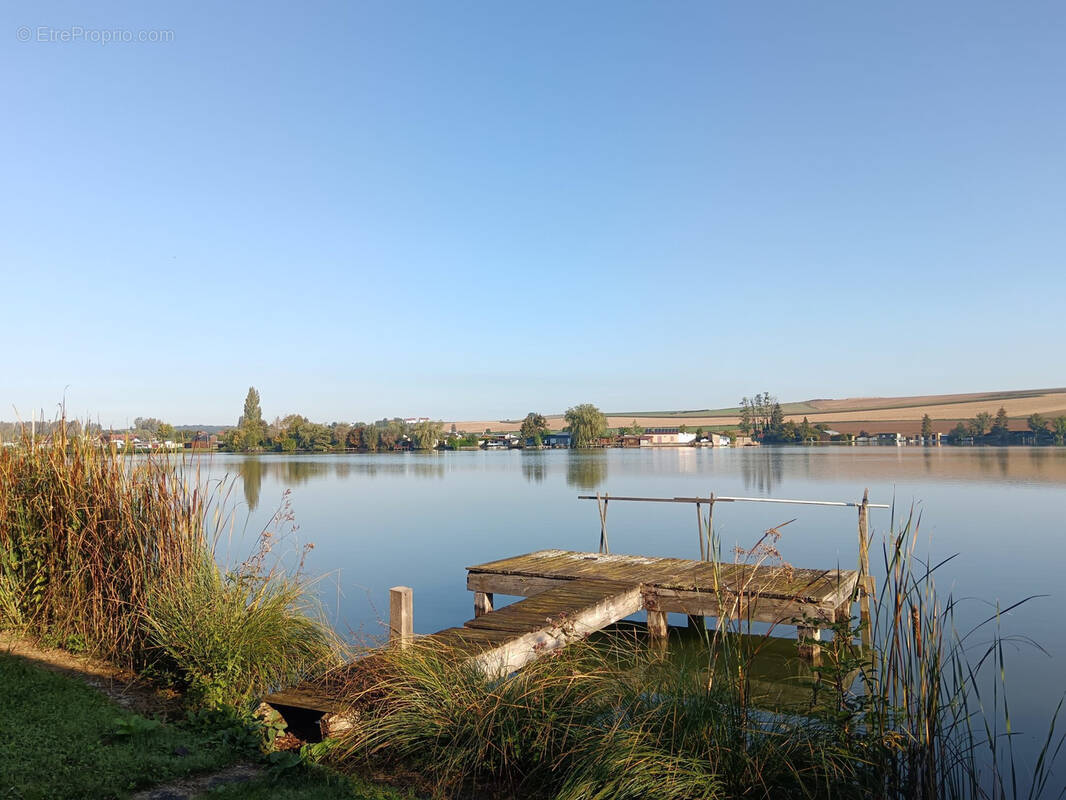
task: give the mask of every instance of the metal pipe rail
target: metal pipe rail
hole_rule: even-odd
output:
[[[579,495],[578,499],[599,500],[608,499],[618,501],[664,502],[706,504],[720,502],[757,502],[791,504],[796,504],[858,508],[863,506],[862,502],[828,501],[742,497],[719,496],[715,495],[711,497],[684,497],[662,498],[637,497],[610,495],[598,495],[585,496]],[[865,507],[870,508],[890,509],[892,505],[867,503]]]
[[[871,599],[875,590],[874,578],[870,575],[868,513],[871,508],[890,509],[891,505],[869,503],[867,488],[861,502],[807,500],[790,499],[720,496],[713,494],[707,497],[682,497],[664,498],[599,495],[579,495],[578,499],[597,500],[601,526],[599,553],[610,553],[607,532],[607,509],[610,500],[623,501],[673,503],[687,503],[696,505],[701,562],[712,560],[713,518],[715,504],[721,502],[748,502],[858,508],[859,576],[854,600],[859,600],[863,648],[871,647],[871,636],[870,627],[872,623]],[[702,508],[705,503],[709,511],[705,521],[702,513]]]

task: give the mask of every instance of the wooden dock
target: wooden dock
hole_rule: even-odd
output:
[[[797,569],[781,566],[726,564],[694,560],[558,550],[544,550],[468,567],[467,587],[474,592],[474,617],[462,625],[417,639],[422,645],[435,643],[469,654],[469,662],[491,678],[505,677],[544,654],[583,638],[644,609],[650,638],[666,641],[668,612],[681,613],[702,624],[704,617],[797,626],[801,636],[800,655],[816,657],[821,628],[848,617],[859,576],[858,571]],[[311,714],[327,736],[338,722],[343,725],[343,710],[327,688],[315,682],[269,695],[264,702],[290,720]],[[411,589],[396,586],[392,594],[391,638],[398,647],[413,642]],[[497,593],[526,598],[501,608],[493,608]]]
[[[659,498],[598,495],[578,498],[598,501],[600,521],[600,553],[544,550],[467,567],[467,588],[474,593],[474,617],[462,625],[417,639],[423,644],[452,648],[488,677],[501,679],[546,653],[561,648],[642,610],[647,612],[647,630],[651,640],[667,641],[667,613],[686,614],[690,625],[704,626],[707,616],[730,623],[756,622],[797,627],[799,655],[817,660],[822,629],[851,618],[851,603],[859,602],[863,648],[871,646],[871,603],[875,588],[869,565],[869,509],[888,509],[889,505],[869,503],[867,489],[860,502],[717,496]],[[773,503],[858,509],[859,570],[795,569],[786,565],[724,563],[713,560],[713,525],[716,503]],[[610,554],[607,533],[608,501],[695,504],[701,560]],[[318,730],[323,737],[336,734],[350,724],[340,688],[344,675],[366,663],[361,658],[340,672],[267,696],[265,706],[281,714],[293,729]],[[400,585],[390,590],[390,646],[407,648],[416,640],[413,630],[413,591]],[[525,598],[502,608],[494,608],[496,594]]]
[[[666,613],[683,613],[694,619],[706,617],[798,626],[804,639],[815,641],[820,638],[820,630],[838,620],[850,617],[850,606],[859,576],[858,571],[799,569],[783,566],[732,564],[673,558],[551,550],[542,551],[468,567],[467,588],[475,592],[475,615],[492,609],[495,593],[533,598],[544,592],[593,580],[606,580],[640,589],[640,607],[647,611],[649,633],[654,637],[666,636]],[[809,648],[805,655],[817,654]],[[467,625],[477,624],[478,616]]]

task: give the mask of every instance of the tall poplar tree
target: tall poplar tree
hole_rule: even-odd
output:
[[[253,449],[261,446],[265,428],[262,417],[259,392],[253,387],[249,387],[244,404],[244,412],[238,422],[242,449]]]
[[[933,436],[933,424],[931,418],[928,414],[924,414],[921,423],[921,435],[926,438]]]

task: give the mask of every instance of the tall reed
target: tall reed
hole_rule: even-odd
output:
[[[1050,715],[1046,737],[1030,769],[1019,766],[1014,749],[1004,644],[1008,639],[999,626],[1001,615],[1034,599],[1028,596],[960,631],[958,619],[960,604],[952,594],[943,597],[936,589],[935,575],[952,557],[933,564],[915,554],[920,518],[912,510],[905,521],[882,545],[884,574],[875,608],[872,651],[858,660],[852,639],[844,638],[835,651],[851,650],[850,658],[863,668],[857,694],[851,695],[851,707],[868,731],[868,736],[887,745],[879,749],[878,773],[885,796],[923,798],[1039,797],[1051,788],[1049,778],[1065,739],[1055,734],[1061,700]],[[1066,796],[1066,781],[1059,775],[1062,787],[1054,796]],[[1028,776],[1019,782],[1019,768]]]
[[[92,445],[86,438],[59,438],[30,448],[29,443],[0,449],[0,578],[8,624],[17,623],[25,631],[65,645],[84,647],[125,667],[142,665],[147,655],[147,631],[141,623],[153,590],[165,576],[184,573],[200,558],[207,545],[204,529],[205,497],[198,487],[187,493],[172,471],[156,459],[124,459]]]
[[[0,448],[0,625],[65,647],[83,649],[123,667],[141,669],[148,667],[173,671],[214,702],[248,699],[253,693],[297,678],[336,661],[337,639],[308,601],[308,587],[299,570],[287,573],[265,559],[270,547],[261,539],[259,553],[235,569],[223,568],[214,557],[214,546],[226,526],[228,495],[233,483],[223,480],[210,483],[177,467],[172,458],[125,458],[96,445],[87,438],[58,436],[42,444]]]

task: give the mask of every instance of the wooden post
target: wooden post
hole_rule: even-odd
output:
[[[605,554],[609,554],[609,545],[607,536],[606,519],[609,495],[605,492],[601,501],[600,495],[597,491],[597,501],[599,508],[601,523],[601,535],[599,549],[598,553]]]
[[[820,655],[821,647],[816,643],[821,641],[821,630],[817,628],[813,628],[804,626],[797,626],[797,633],[799,641],[798,646],[798,652],[801,658],[809,659],[813,661],[817,661]]]
[[[409,646],[413,640],[413,591],[410,587],[402,586],[390,587],[390,642],[398,642],[402,648]]]
[[[666,645],[668,633],[667,618],[667,612],[659,611],[649,609],[647,612],[647,627],[650,641],[654,643]]]
[[[706,560],[705,557],[704,538],[701,505],[698,501],[696,505],[698,528],[700,559],[702,561]]]
[[[852,602],[849,600],[843,603],[834,611],[833,620],[836,623],[850,623],[851,619],[851,608]]]
[[[872,631],[871,598],[875,584],[870,573],[869,554],[868,509],[868,487],[865,491],[858,513],[859,560],[859,582],[857,588],[859,593],[860,611],[860,619],[862,627],[861,639],[863,647],[868,649],[872,643]]]
[[[701,615],[687,615],[687,627],[702,631],[706,630],[706,618]]]
[[[709,509],[706,532],[706,561],[713,561],[712,545],[713,535],[713,518],[715,499],[714,491],[710,495]]]
[[[475,619],[493,611],[493,603],[494,597],[493,593],[487,592],[475,591],[474,596],[474,611]]]

